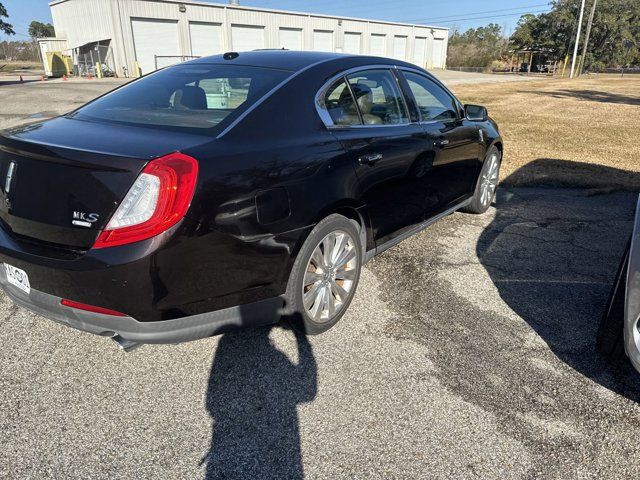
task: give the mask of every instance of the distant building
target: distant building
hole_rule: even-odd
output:
[[[57,38],[40,40],[41,51],[61,51],[71,56],[77,73],[82,74],[93,73],[96,63],[100,63],[106,71],[122,76],[134,76],[137,67],[144,73],[192,58],[227,52],[271,48],[341,52],[391,57],[411,62],[424,68],[436,69],[445,67],[448,36],[446,28],[315,14],[264,9],[231,4],[227,5],[193,1],[161,0],[54,0],[50,5]]]

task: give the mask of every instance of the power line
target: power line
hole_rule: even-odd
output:
[[[460,18],[452,20],[441,21],[437,21],[437,23],[455,23],[472,20],[477,20],[488,19],[509,17],[516,16],[521,16],[527,14],[533,14],[546,13],[551,10],[540,10],[538,11],[531,11],[514,13],[510,14],[496,15],[488,16],[472,17]],[[413,20],[413,22],[421,22],[426,20]]]
[[[548,6],[550,2],[532,5],[504,9],[483,11],[462,13],[461,14],[445,16],[437,17],[432,17],[420,19],[422,21],[437,21],[461,17],[465,17],[471,15],[480,15],[490,13],[504,12],[508,12],[518,10],[522,10],[526,12],[529,9],[539,7]]]
[[[381,20],[405,23],[419,23],[436,21],[439,23],[452,23],[458,21],[507,17],[530,13],[544,13],[549,10],[541,10],[532,12],[527,10],[528,9],[539,7],[548,7],[551,2],[547,2],[508,8],[497,10],[488,10],[472,12],[467,12],[454,15],[424,18],[401,20],[403,19],[390,19],[388,14],[381,14],[371,13],[366,17],[386,17]],[[341,16],[327,11],[325,7],[332,4],[339,5],[344,5],[344,0],[324,0],[319,10],[315,4],[313,7],[309,5],[310,9],[316,10],[313,13],[324,15],[332,15]],[[384,4],[388,4],[388,0],[369,0],[365,3],[370,11],[372,6],[376,6]],[[523,13],[516,12],[509,14],[505,14],[477,17],[475,16],[488,13],[507,12],[511,12],[517,10]],[[304,11],[306,5],[296,11]],[[266,6],[264,8],[275,8]]]
[[[5,41],[10,41],[9,38],[15,35],[15,36],[19,36],[27,38],[32,38],[31,36],[26,34],[15,32],[14,34],[10,35],[5,35]]]

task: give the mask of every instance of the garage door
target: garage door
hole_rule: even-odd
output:
[[[361,33],[344,33],[344,53],[359,54],[361,53]]]
[[[414,54],[413,63],[423,68],[425,67],[426,57],[426,51],[427,39],[423,37],[416,37],[414,45]]]
[[[395,36],[394,38],[393,53],[393,57],[397,59],[404,60],[406,59],[407,40],[407,36]]]
[[[166,57],[157,59],[157,68],[159,68],[176,63],[181,61],[181,53],[178,36],[178,28],[177,21],[150,19],[132,19],[132,24],[135,52],[136,59],[144,75],[157,69],[155,55]],[[157,40],[162,38],[162,42]]]
[[[386,49],[386,36],[379,34],[372,34],[371,39],[370,54],[376,56],[387,56]]]
[[[264,27],[256,26],[246,26],[232,25],[232,49],[237,52],[248,51],[265,48],[265,40]]]
[[[444,39],[433,39],[432,60],[432,68],[439,68],[439,69],[443,68],[444,63],[443,62]]]
[[[224,49],[222,39],[222,26],[219,24],[204,23],[196,22],[190,22],[189,24],[191,43],[191,51],[193,56],[205,56],[223,53]]]
[[[327,31],[315,30],[313,33],[313,50],[320,51],[333,52],[333,31]]]
[[[303,33],[301,29],[280,28],[279,33],[279,48],[284,48],[290,50],[303,50]]]

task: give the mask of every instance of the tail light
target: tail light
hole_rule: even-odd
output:
[[[128,244],[150,238],[164,232],[184,217],[190,205],[194,193],[198,172],[198,163],[194,158],[176,152],[149,162],[131,187],[107,225],[98,237],[93,246],[94,249]]]

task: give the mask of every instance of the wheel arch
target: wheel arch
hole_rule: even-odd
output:
[[[339,214],[356,223],[360,232],[360,239],[364,256],[370,245],[370,239],[371,233],[367,215],[361,211],[363,206],[352,200],[343,200],[345,201],[338,202],[328,207],[321,212],[315,222],[317,224],[323,219],[332,214]]]
[[[495,139],[492,143],[487,150],[487,151],[492,147],[496,147],[500,153],[500,157],[502,158],[503,154],[503,143],[502,138],[498,137],[500,138]]]

